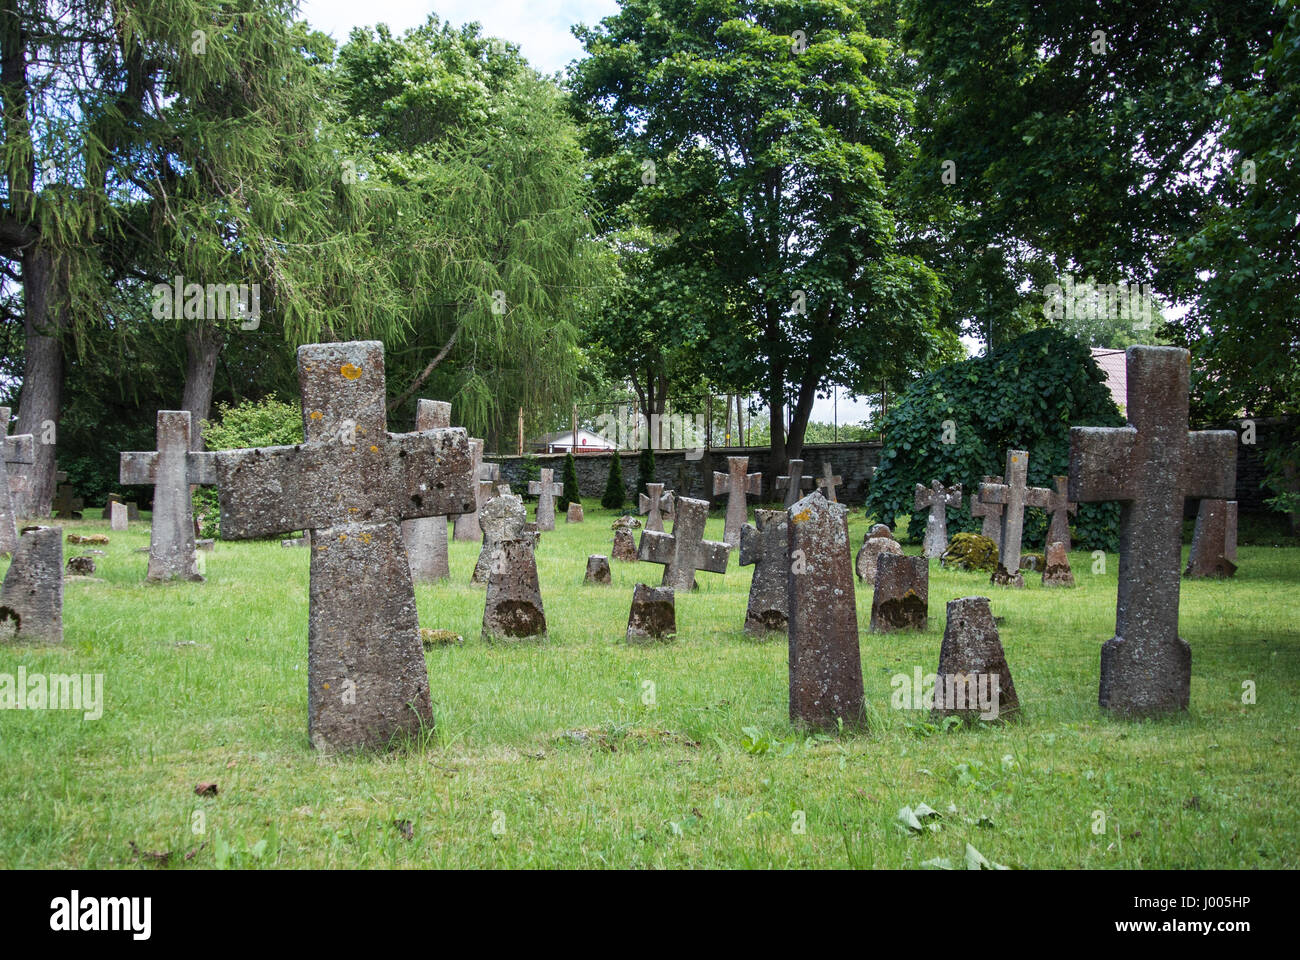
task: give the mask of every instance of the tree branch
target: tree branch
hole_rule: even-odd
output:
[[[444,346],[415,379],[409,387],[392,402],[388,406],[388,412],[391,413],[397,409],[415,393],[447,355],[458,339],[461,328],[458,326]]]

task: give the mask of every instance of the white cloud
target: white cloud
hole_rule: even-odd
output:
[[[487,35],[496,36],[518,45],[523,54],[536,69],[548,74],[562,69],[582,54],[581,46],[570,32],[571,25],[581,22],[590,26],[617,11],[617,0],[432,0],[369,0],[361,4],[353,0],[302,0],[299,14],[317,29],[330,34],[342,44],[353,27],[385,23],[398,33],[424,22],[430,13],[457,26],[465,22],[478,21]]]

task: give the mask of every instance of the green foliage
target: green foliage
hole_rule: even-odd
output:
[[[520,495],[526,500],[538,500],[538,495],[528,493],[529,482],[540,482],[541,476],[541,464],[537,457],[530,454],[523,457],[521,463],[521,485]]]
[[[652,447],[648,446],[641,450],[638,461],[637,495],[647,495],[647,483],[656,482],[655,475],[656,470],[654,452]]]
[[[942,566],[961,570],[993,572],[997,566],[999,553],[997,545],[990,539],[979,534],[962,532],[954,534],[940,560]]]
[[[565,511],[570,503],[576,503],[581,504],[581,497],[576,472],[576,466],[573,453],[569,451],[565,458],[562,476],[563,491],[558,504],[558,509]]]
[[[299,444],[304,439],[301,408],[270,397],[259,401],[246,401],[236,406],[217,404],[218,421],[204,421],[205,446],[211,450]],[[196,487],[192,494],[192,506],[196,518],[202,516],[199,535],[206,538],[220,537],[217,490],[210,487]]]
[[[610,466],[605,490],[601,500],[602,506],[608,509],[621,510],[625,503],[626,497],[621,464],[621,456],[615,451],[610,458]]]
[[[1023,449],[1029,451],[1029,484],[1051,488],[1055,476],[1068,473],[1070,426],[1120,426],[1124,423],[1085,344],[1049,328],[1028,334],[992,353],[942,368],[919,379],[900,396],[884,420],[885,441],[865,509],[887,519],[907,513],[909,538],[916,543],[925,528],[925,511],[914,511],[914,485],[938,479],[946,484],[961,483],[966,495],[960,508],[949,508],[949,529],[955,532],[977,532],[983,524],[969,514],[969,495],[985,475],[1003,474],[1007,449]],[[1118,549],[1118,504],[1080,504],[1074,540],[1082,546],[1111,551]],[[1045,513],[1028,509],[1025,519],[1025,545],[1042,544],[1047,529]],[[954,443],[944,443],[945,421],[952,421]]]

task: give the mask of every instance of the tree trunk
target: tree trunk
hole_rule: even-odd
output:
[[[786,446],[788,458],[802,458],[804,441],[816,394],[816,381],[801,383],[794,408],[791,412],[789,437]]]
[[[223,343],[223,334],[215,327],[206,325],[189,328],[186,332],[187,361],[182,403],[182,409],[190,412],[192,421],[191,446],[192,450],[204,450],[202,421],[210,417],[215,371]]]
[[[61,335],[64,326],[66,285],[65,266],[47,247],[36,245],[23,254],[25,363],[22,387],[19,397],[19,418],[16,433],[31,433],[35,438],[35,462],[31,468],[30,508],[33,516],[49,516],[56,483],[57,424],[59,420],[64,371]],[[47,424],[54,424],[54,431],[47,430]],[[41,442],[48,437],[52,442]]]
[[[784,364],[773,363],[769,370],[768,396],[770,432],[770,467],[777,475],[785,471],[789,457],[786,443],[783,411],[784,401]]]

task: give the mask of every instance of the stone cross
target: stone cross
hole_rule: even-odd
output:
[[[664,517],[671,519],[673,515],[674,495],[672,491],[664,491],[664,483],[646,483],[647,493],[639,495],[639,514],[648,515],[644,530],[660,532],[664,531],[663,522]]]
[[[553,531],[555,527],[555,520],[554,497],[563,493],[563,486],[554,482],[554,470],[550,468],[542,468],[540,472],[540,481],[530,481],[528,485],[528,492],[539,496],[536,511],[536,522],[538,531]]]
[[[312,530],[309,592],[308,705],[310,741],[319,749],[336,750],[386,746],[396,734],[413,733],[432,721],[427,669],[420,638],[413,586],[399,520],[470,513],[474,508],[470,449],[465,430],[454,427],[401,435],[387,433],[383,344],[377,341],[301,345],[297,352],[306,440],[298,445],[217,451],[216,456],[222,537],[245,539],[301,529]]]
[[[471,583],[482,584],[487,583],[503,542],[523,537],[527,514],[521,497],[507,494],[492,497],[485,502],[480,512],[480,523],[483,533],[482,546],[471,579]]]
[[[0,424],[6,432],[3,436],[3,454],[0,458],[0,554],[13,554],[19,543],[17,524],[18,509],[12,494],[15,489],[21,489],[21,485],[11,488],[8,465],[34,464],[34,435],[28,434],[9,436],[7,430],[10,414],[9,408],[0,406]]]
[[[751,635],[763,635],[771,631],[786,631],[789,617],[788,596],[788,534],[787,515],[785,511],[756,509],[756,526],[744,525],[741,534],[739,560],[740,565],[755,565],[749,593],[744,631]]]
[[[859,637],[847,523],[847,507],[827,501],[818,491],[796,502],[787,512],[787,565],[790,718],[793,723],[832,729],[841,721],[846,728],[865,728],[864,695],[859,648]]]
[[[842,476],[833,474],[833,469],[829,463],[822,461],[823,475],[816,482],[816,486],[824,490],[826,498],[833,503],[837,502],[836,491],[837,485],[843,484]]]
[[[453,527],[453,538],[458,541],[481,541],[481,529],[478,519],[478,511],[482,505],[491,495],[489,485],[487,497],[483,495],[483,488],[477,481],[492,480],[492,464],[485,464],[482,460],[484,441],[476,438],[469,438],[472,465],[473,491],[474,502],[473,510],[456,516]]]
[[[175,579],[203,581],[197,567],[191,492],[191,485],[214,485],[217,481],[214,453],[191,450],[191,415],[189,411],[159,410],[156,416],[157,450],[152,452],[121,452],[119,482],[128,485],[154,485],[154,493],[147,580],[154,582]]]
[[[639,546],[639,560],[662,564],[666,567],[660,585],[671,587],[676,591],[688,591],[694,587],[694,574],[696,570],[725,574],[729,556],[729,546],[724,542],[708,541],[703,539],[709,505],[707,501],[682,497],[675,499],[676,517],[672,534],[656,531],[643,531]]]
[[[1190,353],[1175,347],[1131,346],[1126,351],[1128,425],[1122,428],[1074,427],[1070,430],[1071,450],[1068,495],[1077,502],[1121,501],[1121,508],[1116,635],[1102,645],[1099,702],[1102,707],[1122,715],[1152,715],[1187,709],[1190,692],[1191,649],[1178,635],[1182,517],[1185,498],[1229,498],[1235,494],[1237,434],[1232,431],[1188,431]]]
[[[1067,553],[1072,549],[1069,525],[1069,514],[1077,514],[1078,504],[1068,499],[1068,476],[1055,476],[1054,481],[1054,488],[1046,508],[1050,516],[1049,528],[1046,541],[1046,547],[1055,542],[1062,543]]]
[[[930,512],[927,521],[923,552],[925,557],[933,559],[942,556],[947,547],[948,539],[946,521],[946,510],[948,506],[959,506],[962,501],[962,489],[960,484],[946,487],[936,478],[928,488],[920,484],[916,484],[914,490],[914,509],[919,510],[928,507]]]
[[[724,532],[724,541],[734,547],[740,545],[742,528],[746,525],[748,515],[746,494],[761,495],[762,473],[747,473],[748,457],[728,457],[728,473],[713,472],[713,495],[728,494]]]
[[[788,463],[788,475],[778,475],[776,482],[776,490],[785,490],[784,507],[788,510],[801,496],[803,491],[813,490],[814,486],[813,477],[803,475],[804,460],[791,459]]]
[[[448,520],[446,516],[433,516],[402,521],[401,528],[412,579],[416,583],[431,583],[449,578],[448,531]],[[416,432],[450,428],[451,403],[419,398],[416,413]]]
[[[982,517],[982,526],[981,535],[993,541],[994,545],[999,545],[1001,521],[1001,517],[1003,509],[1002,505],[997,503],[988,503],[980,499],[978,491],[970,495],[970,512],[973,517]],[[999,484],[1003,483],[1003,477],[986,475],[982,479],[982,484]]]
[[[68,476],[66,472],[60,471],[56,473],[57,491],[52,507],[57,518],[74,519],[80,519],[84,504],[84,499],[75,495],[73,487],[67,483]]]
[[[1007,450],[1004,476],[1006,482],[997,484],[981,484],[980,496],[985,502],[1003,504],[999,546],[999,566],[993,575],[993,582],[1023,586],[1023,577],[1019,571],[1021,552],[1024,512],[1026,507],[1046,508],[1052,503],[1053,491],[1043,488],[1026,486],[1029,458],[1026,450]]]

